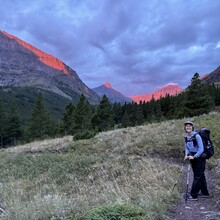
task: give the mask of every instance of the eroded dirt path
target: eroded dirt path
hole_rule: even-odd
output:
[[[164,219],[167,220],[220,220],[220,191],[217,186],[216,181],[216,176],[220,174],[220,167],[216,167],[215,169],[209,170],[207,168],[205,173],[209,191],[211,196],[210,198],[199,198],[198,201],[187,201],[186,203],[184,199],[180,199],[177,203],[172,206],[170,212],[166,218]],[[185,192],[186,186],[185,188],[186,182],[187,166],[185,166],[183,170],[183,174],[181,175],[180,186],[182,194],[182,198],[183,197]],[[191,170],[190,174],[189,191],[191,186],[192,182],[193,175]]]

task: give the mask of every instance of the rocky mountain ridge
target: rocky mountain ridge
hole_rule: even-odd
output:
[[[105,94],[108,98],[111,103],[115,103],[115,102],[123,104],[126,103],[132,102],[132,99],[128,98],[130,97],[126,97],[112,87],[109,82],[105,82],[104,84],[98,87],[94,88],[93,89],[94,93],[95,92],[101,97]]]
[[[153,97],[156,100],[161,99],[159,98],[164,97],[168,94],[172,96],[172,95],[176,95],[183,91],[183,89],[176,84],[170,83],[168,84],[156,91],[152,93],[142,95],[130,96],[130,98],[134,101],[138,103],[140,103],[140,101],[145,102],[143,101],[147,102],[151,100]]]
[[[18,38],[3,31],[0,31],[0,86],[5,87],[11,86],[18,87],[32,87],[44,89],[58,94],[62,96],[71,100],[76,100],[82,92],[92,104],[96,104],[100,101],[98,95],[82,82],[77,73],[63,62],[57,58],[40,50],[33,46],[23,41]]]
[[[219,86],[220,84],[220,66],[215,70],[213,71],[204,78],[202,80],[203,83],[208,84],[214,84]]]

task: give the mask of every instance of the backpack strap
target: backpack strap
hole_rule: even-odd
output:
[[[186,136],[184,137],[185,139],[185,143],[193,141],[193,145],[196,146],[197,144],[196,135],[199,133],[196,133],[188,140]]]

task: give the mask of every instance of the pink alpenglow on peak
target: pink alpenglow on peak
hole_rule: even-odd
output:
[[[109,82],[105,82],[104,85],[105,87],[113,89],[112,88],[112,87]]]
[[[27,49],[31,51],[39,57],[40,61],[49,66],[50,66],[55,69],[62,71],[67,75],[70,76],[70,75],[65,66],[63,62],[57,58],[51,55],[44,52],[43,52],[30,44],[27,43],[12,35],[7,33],[8,32],[2,31],[1,31],[3,34],[9,38],[14,40]],[[73,77],[72,75],[71,77]]]
[[[210,73],[207,73],[203,74],[201,77],[200,75],[200,80],[205,79],[209,74]]]
[[[12,35],[0,30],[0,86],[5,87],[28,87],[31,89],[42,89],[59,95],[65,98],[71,100],[76,101],[82,92],[90,103],[95,105],[99,103],[100,97],[84,83],[79,77],[77,73],[73,69],[57,58],[40,50],[28,43]]]
[[[176,95],[180,93],[183,89],[178,86],[180,85],[173,83],[169,83],[158,90],[152,93],[141,95],[133,96],[129,97],[134,101],[138,103],[140,103],[140,101],[145,102],[143,101],[148,102],[153,98],[156,100],[160,99],[161,97],[165,97],[167,95]]]

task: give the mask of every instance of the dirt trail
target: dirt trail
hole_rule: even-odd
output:
[[[219,190],[216,189],[215,179],[216,175],[219,175],[219,172],[216,172],[219,167],[218,168],[210,170],[206,169],[205,173],[208,187],[211,197],[209,198],[199,198],[198,201],[187,201],[186,203],[184,199],[182,199],[172,206],[169,215],[164,219],[167,220],[220,220],[220,194]],[[182,191],[181,189],[182,194],[182,198],[185,194],[186,184],[187,166],[185,166],[182,173],[181,178],[179,185],[181,185]],[[193,177],[192,170],[190,173],[189,192],[191,187]]]

